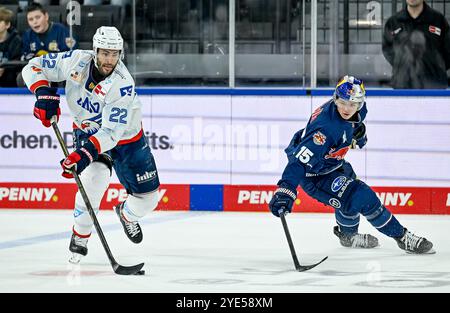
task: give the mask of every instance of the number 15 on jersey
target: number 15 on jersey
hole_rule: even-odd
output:
[[[311,158],[314,154],[314,153],[305,146],[302,146],[298,153],[296,155],[296,159],[297,157],[300,161],[301,162],[305,164],[309,162]]]

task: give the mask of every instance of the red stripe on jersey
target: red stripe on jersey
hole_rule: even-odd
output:
[[[101,152],[101,148],[100,143],[96,137],[92,136],[89,139],[94,145],[98,152],[99,153]]]
[[[41,81],[38,81],[31,85],[29,89],[34,93],[35,93],[36,89],[43,86],[49,87],[50,85],[48,81],[44,80],[39,80]]]
[[[129,139],[121,140],[118,142],[118,145],[123,145],[134,142],[138,140],[142,137],[143,133],[143,129],[141,128],[140,132],[135,136]]]

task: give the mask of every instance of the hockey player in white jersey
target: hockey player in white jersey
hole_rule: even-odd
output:
[[[50,127],[53,115],[59,120],[60,110],[59,105],[60,99],[56,88],[51,88],[51,82],[66,81],[66,94],[67,102],[73,121],[75,151],[60,162],[63,169],[62,177],[73,178],[71,170],[75,168],[80,177],[95,212],[98,213],[100,202],[109,184],[112,169],[113,167],[122,185],[126,188],[128,195],[127,200],[114,208],[129,239],[135,243],[142,242],[143,236],[138,220],[157,207],[159,180],[155,162],[142,127],[141,104],[136,94],[134,81],[122,61],[124,55],[123,40],[118,30],[114,27],[102,27],[98,28],[93,38],[93,50],[76,50],[60,53],[51,53],[32,59],[22,72],[23,77],[29,89],[35,94],[37,99],[34,110],[34,116],[39,119],[45,127]],[[87,255],[87,244],[93,225],[80,192],[77,192],[75,202],[73,233],[71,239],[69,249],[73,254],[70,261],[76,263],[80,261],[81,256]]]

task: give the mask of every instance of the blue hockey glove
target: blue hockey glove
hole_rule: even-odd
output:
[[[366,127],[364,123],[360,123],[362,124],[356,128],[353,133],[351,148],[354,149],[357,147],[362,148],[366,145],[367,142]]]
[[[293,204],[296,199],[297,195],[297,191],[293,188],[286,184],[281,184],[274,194],[269,204],[269,208],[276,217],[280,217],[280,214],[284,214],[291,213]]]

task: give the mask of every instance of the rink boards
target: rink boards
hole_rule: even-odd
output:
[[[237,185],[194,185],[171,184],[162,186],[159,191],[159,200],[158,210],[223,211],[268,212],[268,205],[275,189],[275,186]],[[58,183],[0,183],[0,208],[39,209],[73,209],[75,196],[77,189],[76,184]],[[410,214],[450,214],[450,188],[428,187],[373,187],[383,204],[395,213]],[[302,190],[298,188],[298,196],[294,206],[293,212],[334,212],[332,207],[323,205],[305,194]],[[127,194],[120,184],[112,184],[106,192],[101,204],[101,209],[109,210],[120,202],[126,199]]]
[[[277,90],[221,89],[146,89],[137,91],[142,103],[144,133],[154,154],[163,188],[161,188],[159,209],[168,210],[267,211],[267,204],[286,164],[286,157],[283,151],[296,131],[304,127],[312,111],[330,98],[331,90],[281,89]],[[449,191],[450,181],[450,91],[411,91],[369,90],[367,100],[369,113],[367,118],[368,144],[364,150],[351,150],[346,156],[360,178],[375,189],[383,203],[398,213],[448,214],[450,209]],[[0,208],[31,208],[72,209],[76,186],[61,177],[59,163],[62,153],[51,129],[43,127],[32,115],[34,96],[22,91],[12,90],[6,95],[3,89],[0,95],[0,197]],[[300,190],[294,211],[311,212],[331,212],[331,209],[311,199]],[[102,208],[109,209],[127,195],[119,188],[117,177],[113,176],[112,184],[103,201]],[[68,145],[72,145],[71,132],[71,120],[62,96],[62,115],[59,124]]]

